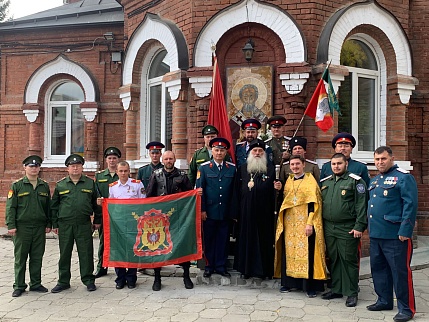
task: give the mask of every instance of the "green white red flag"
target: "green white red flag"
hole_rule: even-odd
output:
[[[316,88],[304,113],[314,119],[316,124],[322,131],[326,132],[332,127],[334,123],[333,118],[333,109],[337,110],[337,112],[341,115],[337,98],[336,97],[330,77],[328,67],[324,72]],[[326,84],[328,87],[328,93],[326,90]]]
[[[195,189],[185,192],[158,197],[139,199],[104,199],[103,206],[104,249],[103,262],[106,266],[113,267],[138,268],[153,268],[190,261],[202,259],[201,222],[201,197]]]

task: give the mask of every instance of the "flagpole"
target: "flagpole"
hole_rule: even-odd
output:
[[[295,137],[302,123],[305,116],[305,115],[304,113],[294,133],[292,138]],[[330,65],[331,65],[332,59],[331,59],[327,65],[325,69],[325,70],[329,69]]]

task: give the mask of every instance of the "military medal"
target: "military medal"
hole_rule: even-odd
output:
[[[386,190],[384,190],[383,195],[386,196],[388,195],[388,191]]]
[[[344,190],[342,190],[341,195],[343,195],[343,197],[346,193],[346,191]]]

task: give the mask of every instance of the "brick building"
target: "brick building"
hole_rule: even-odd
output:
[[[425,40],[429,27],[425,22],[429,9],[427,1],[370,0],[366,1],[325,0],[317,1],[287,0],[117,0],[69,0],[65,5],[0,25],[0,222],[4,222],[5,197],[11,182],[22,175],[21,161],[29,154],[39,154],[44,158],[42,177],[52,184],[65,175],[64,159],[71,152],[81,152],[86,159],[85,171],[91,176],[94,171],[104,168],[102,152],[107,146],[116,145],[123,151],[123,158],[129,161],[134,172],[150,160],[144,146],[151,140],[160,140],[176,153],[178,160],[176,166],[186,170],[192,152],[203,144],[200,132],[206,123],[212,83],[212,46],[216,48],[234,138],[238,138],[241,113],[240,87],[251,83],[259,93],[255,104],[261,120],[270,115],[284,115],[287,119],[287,135],[291,136],[299,124],[305,108],[327,63],[331,62],[330,73],[341,104],[342,117],[335,116],[335,127],[326,133],[321,132],[307,116],[297,133],[309,139],[308,157],[317,160],[320,165],[332,154],[331,139],[338,131],[352,132],[359,142],[351,157],[368,162],[369,169],[373,171],[372,152],[379,145],[392,146],[398,165],[413,172],[419,186],[419,210],[418,233],[429,235],[429,163],[427,159],[429,147],[429,129],[425,127],[429,122],[429,68],[427,62],[428,44]],[[250,62],[245,59],[242,49],[246,43],[253,44],[254,51]]]

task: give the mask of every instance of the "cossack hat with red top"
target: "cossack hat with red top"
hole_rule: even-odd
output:
[[[279,115],[275,115],[275,116],[270,117],[267,122],[268,123],[270,127],[280,127],[284,125],[287,121],[284,117]]]
[[[161,149],[165,148],[165,145],[160,142],[154,141],[151,142],[146,145],[146,149],[151,150],[149,151],[156,150],[161,151]]]
[[[355,139],[351,134],[346,132],[341,132],[343,133],[339,133],[333,138],[332,143],[332,147],[335,149],[336,144],[343,143],[348,143],[354,148],[356,144],[356,140]]]
[[[216,137],[216,138],[211,139],[209,143],[210,147],[213,148],[215,147],[220,148],[228,149],[230,148],[230,144],[228,140],[224,138],[220,137]]]
[[[251,118],[250,119],[246,119],[241,125],[241,128],[244,130],[258,130],[261,128],[261,124],[258,120]]]

